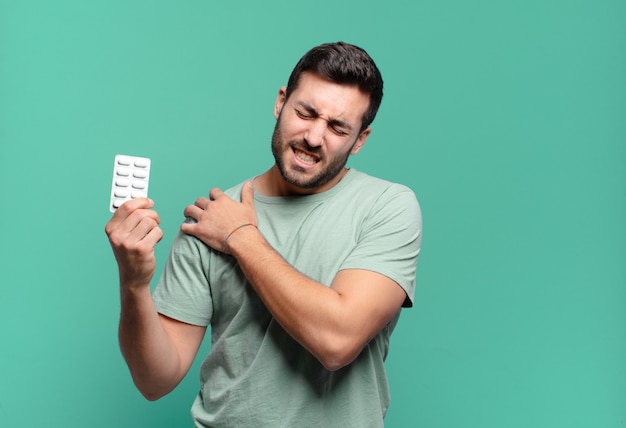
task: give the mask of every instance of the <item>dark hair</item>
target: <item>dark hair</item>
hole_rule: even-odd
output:
[[[363,114],[361,132],[373,122],[383,97],[383,82],[381,74],[373,60],[362,48],[343,42],[323,44],[313,48],[304,55],[296,65],[290,76],[286,90],[286,99],[297,87],[301,73],[306,72],[313,72],[335,83],[356,86],[363,92],[369,95],[370,100],[368,110]]]

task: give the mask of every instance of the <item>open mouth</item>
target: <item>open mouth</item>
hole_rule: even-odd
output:
[[[315,165],[318,161],[319,163],[319,158],[316,156],[308,152],[306,152],[296,148],[293,148],[294,154],[296,159],[301,163],[310,166]]]

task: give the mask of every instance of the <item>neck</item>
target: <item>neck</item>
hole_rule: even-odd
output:
[[[286,182],[282,176],[277,166],[273,165],[269,170],[253,179],[253,185],[256,191],[261,194],[267,196],[302,196],[320,193],[329,189],[336,185],[347,173],[349,169],[345,168],[334,178],[330,182],[319,188],[313,188],[311,189],[298,187]]]

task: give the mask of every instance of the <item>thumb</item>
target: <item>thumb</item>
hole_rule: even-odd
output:
[[[241,195],[241,200],[244,205],[246,205],[254,207],[254,188],[251,180],[247,180],[243,185]]]

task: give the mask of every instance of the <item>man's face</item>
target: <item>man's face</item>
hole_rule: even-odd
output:
[[[361,132],[362,118],[369,105],[369,96],[360,91],[356,86],[339,85],[312,73],[305,72],[301,76],[297,88],[285,100],[285,87],[281,88],[277,98],[274,113],[277,121],[272,139],[272,150],[278,169],[291,192],[298,193],[316,193],[327,190],[341,180],[348,157],[357,153],[365,142],[372,129],[368,128]]]

